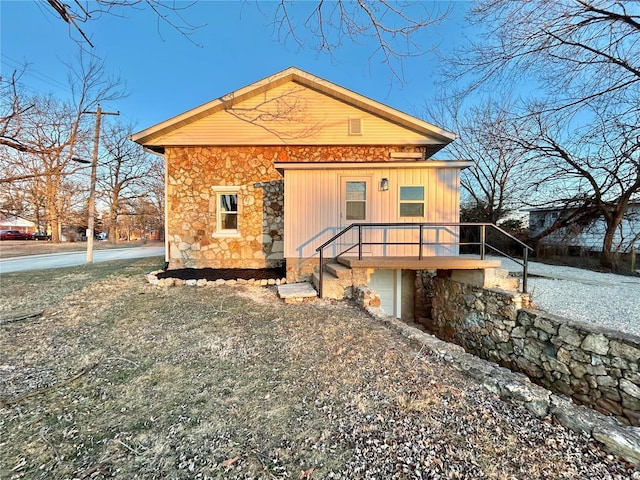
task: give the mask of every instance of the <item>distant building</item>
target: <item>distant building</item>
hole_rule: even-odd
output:
[[[577,247],[596,252],[602,250],[606,226],[605,220],[601,217],[585,226],[576,223],[560,229],[545,237],[541,241],[544,246],[557,247]],[[613,246],[613,251],[625,252],[640,248],[640,200],[630,202],[630,205],[614,237]],[[563,214],[572,212],[562,207],[548,207],[546,208],[538,208],[529,210],[529,220],[530,236],[534,237],[549,227]]]
[[[0,212],[0,230],[18,230],[25,233],[33,233],[37,231],[37,228],[35,223],[20,217],[11,215],[7,215]]]

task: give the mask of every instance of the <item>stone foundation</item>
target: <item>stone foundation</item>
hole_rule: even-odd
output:
[[[286,278],[289,283],[302,282],[311,282],[314,272],[317,272],[319,263],[318,258],[301,259],[297,258],[286,258]]]
[[[620,421],[636,426],[640,425],[640,338],[587,323],[574,322],[543,312],[529,309],[529,295],[493,289],[486,289],[457,282],[443,276],[433,277],[432,318],[422,320],[423,325],[441,339],[461,345],[466,351],[516,371],[525,373],[535,382],[553,391],[570,396],[581,403],[606,414],[614,415]]]

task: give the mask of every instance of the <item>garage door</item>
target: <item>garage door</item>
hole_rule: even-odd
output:
[[[381,307],[387,315],[396,315],[395,306],[395,283],[396,271],[392,270],[376,270],[370,277],[369,287],[374,290],[379,294],[381,301]]]

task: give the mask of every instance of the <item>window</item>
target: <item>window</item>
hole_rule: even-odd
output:
[[[425,217],[425,201],[424,186],[400,186],[400,217]]]
[[[362,220],[366,219],[366,181],[346,181],[346,220]]]
[[[214,235],[238,234],[238,187],[212,187],[216,195],[216,229]]]

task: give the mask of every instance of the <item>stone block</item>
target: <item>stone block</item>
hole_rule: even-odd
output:
[[[533,325],[533,317],[534,319],[536,314],[532,311],[524,310],[524,309],[519,311],[516,321],[518,325],[526,326],[530,326]]]
[[[571,374],[571,372],[566,364],[563,363],[555,359],[549,357],[548,362],[552,370],[566,374]]]
[[[521,326],[520,327],[516,327],[511,330],[511,337],[514,338],[525,338],[526,332],[526,331],[525,327]]]
[[[601,334],[595,334],[591,333],[586,336],[581,345],[581,348],[589,352],[592,352],[601,355],[606,355],[609,351],[610,348],[609,343],[609,339],[605,335]]]
[[[569,365],[571,361],[571,352],[562,347],[559,347],[556,356],[558,360],[566,365]]]
[[[629,363],[625,359],[618,356],[614,356],[611,359],[611,367],[616,368],[624,370],[628,370],[629,368]],[[615,342],[610,342],[611,348],[610,355],[614,355],[614,348],[613,346]]]
[[[516,359],[516,363],[520,371],[524,372],[526,374],[530,377],[535,378],[544,378],[544,371],[537,365],[533,363],[528,361],[523,357],[519,357]]]
[[[589,384],[583,379],[575,379],[575,378],[570,382],[572,390],[575,394],[581,394],[585,395],[589,393],[591,389],[590,388]]]
[[[569,368],[574,376],[579,379],[583,378],[584,376],[587,372],[587,365],[576,361],[573,361],[569,363]]]
[[[592,389],[597,389],[598,387],[597,380],[596,382],[596,377],[592,376],[593,375],[586,374],[583,378],[587,381]]]
[[[623,415],[629,420],[630,424],[636,426],[640,425],[640,411],[623,408]],[[638,430],[636,427],[636,431]]]
[[[609,414],[618,415],[623,415],[623,408],[620,403],[605,397],[601,397],[596,401],[596,405],[605,411]]]
[[[640,466],[640,433],[636,430],[611,427],[598,427],[593,430],[592,434],[595,439],[605,445],[610,452],[624,458],[636,467]]]
[[[618,380],[608,375],[602,375],[604,376],[599,376],[596,380],[599,387],[603,386],[608,387],[617,387],[618,385]]]
[[[636,410],[640,411],[640,399],[630,395],[623,391],[620,392],[622,404],[625,408],[632,410]]]
[[[599,386],[599,390],[604,398],[607,398],[618,403],[621,403],[622,398],[620,394],[619,390],[617,386],[613,387]]]
[[[602,376],[607,375],[607,371],[605,366],[603,365],[587,365],[586,367],[588,375],[589,374],[595,376]]]
[[[616,376],[619,377],[623,377],[638,385],[640,385],[640,376],[637,372],[627,371],[623,373],[619,371],[619,375]]]
[[[573,328],[565,324],[561,324],[558,329],[558,335],[562,340],[564,342],[575,347],[581,346],[584,336],[580,332]]]
[[[494,329],[491,333],[490,335],[493,340],[499,343],[503,343],[508,341],[510,338],[509,333],[504,330],[498,329]]]
[[[627,360],[634,362],[640,362],[640,347],[632,345],[615,340],[611,340],[610,345],[611,350],[610,354],[614,357],[620,357]]]
[[[575,360],[579,362],[586,363],[590,364],[591,360],[591,355],[586,353],[580,349],[576,349],[571,351],[571,357]]]
[[[534,321],[533,325],[537,328],[550,335],[556,335],[558,332],[558,325],[553,321],[544,317],[538,316]]]
[[[637,399],[640,399],[640,387],[634,383],[625,378],[621,378],[619,381],[619,385],[622,390],[627,394]]]

